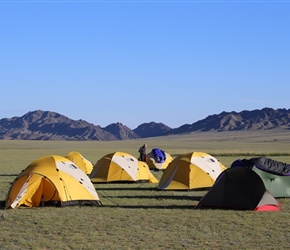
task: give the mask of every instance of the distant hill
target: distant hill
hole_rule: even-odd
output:
[[[162,123],[157,123],[153,122],[140,124],[136,129],[132,130],[125,125],[117,122],[109,125],[103,128],[83,120],[73,120],[63,115],[54,112],[37,110],[27,113],[20,117],[4,118],[0,120],[0,139],[15,140],[93,140],[102,141],[125,140],[161,136],[182,134],[194,132],[221,131],[263,130],[279,128],[290,129],[290,109],[277,109],[265,108],[261,110],[235,112],[223,112],[219,114],[210,115],[204,119],[191,124],[186,124],[176,128],[172,128]]]
[[[102,128],[106,131],[114,135],[117,139],[122,140],[132,139],[136,139],[140,138],[140,136],[126,126],[120,123],[114,123]]]
[[[278,128],[290,128],[290,109],[277,109],[265,108],[261,110],[243,111],[239,113],[235,112],[223,112],[219,114],[211,115],[200,121],[190,124],[186,124],[174,129],[173,129],[164,134],[166,135],[171,134],[178,134],[194,132],[223,131],[259,130],[264,130]]]
[[[149,122],[151,123],[144,123],[140,125],[135,129],[133,131],[137,134],[142,138],[150,137],[154,137],[159,136],[171,131],[173,129],[161,123]]]
[[[54,112],[37,110],[38,111],[29,112],[21,117],[17,117],[2,119],[0,121],[0,139],[10,139],[33,140],[96,140],[101,141],[116,140],[117,138],[112,134],[104,130],[99,126],[97,126],[82,120],[77,120],[79,121],[72,120],[65,116]]]

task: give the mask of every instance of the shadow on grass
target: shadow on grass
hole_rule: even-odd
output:
[[[0,209],[4,209],[5,207],[5,200],[1,200],[0,203]]]
[[[203,196],[111,196],[105,195],[104,198],[113,198],[130,199],[147,199],[164,200],[168,199],[175,200],[187,200],[200,201]]]
[[[169,191],[176,192],[192,192],[203,191],[207,191],[210,189],[208,188],[203,188],[187,190],[165,190],[159,189],[156,187],[141,187],[143,186],[137,187],[98,187],[97,185],[96,190],[96,191],[101,190],[107,191],[120,190],[138,190],[142,191],[146,190],[153,191],[157,191],[161,193],[162,192],[171,192]]]
[[[0,176],[18,176],[18,174],[0,174]]]
[[[109,208],[114,208],[119,207],[117,208],[134,209],[168,209],[189,209],[193,210],[195,206],[196,205],[171,205],[165,206],[159,205],[161,206],[153,205],[103,205],[100,207]]]
[[[142,191],[147,190],[152,191],[150,190],[160,191],[157,188],[153,187],[120,187],[122,188],[118,187],[104,187],[106,188],[100,187],[96,187],[96,191],[102,190],[106,191],[111,190],[109,191],[116,190],[138,190]]]
[[[102,205],[97,208],[117,208],[134,209],[194,209],[195,205],[170,205],[166,206],[162,205],[120,205],[116,203],[117,204],[111,205]],[[0,209],[5,209],[5,201],[0,201]],[[74,207],[73,205],[72,207]]]

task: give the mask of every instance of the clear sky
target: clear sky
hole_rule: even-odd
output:
[[[119,122],[133,129],[145,122],[161,122],[172,128],[196,122],[210,115],[226,112],[260,109],[265,107],[290,109],[290,1],[246,1],[189,1],[137,1],[92,1],[43,1],[39,0],[27,1],[0,0],[0,119],[23,115],[30,111],[40,110],[57,112],[74,120],[82,119],[102,127]]]

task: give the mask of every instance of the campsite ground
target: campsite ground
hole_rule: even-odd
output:
[[[290,203],[288,198],[278,199],[282,209],[278,212],[263,212],[223,210],[219,209],[199,210],[193,208],[207,190],[183,191],[161,191],[156,189],[156,184],[140,183],[124,184],[94,184],[103,204],[99,207],[73,207],[57,208],[53,207],[35,208],[8,209],[0,211],[1,231],[0,235],[1,249],[178,249],[287,249],[290,235],[289,227]],[[0,141],[0,200],[4,200],[11,183],[18,173],[34,160],[44,155],[55,154],[64,156],[71,151],[78,151],[86,158],[94,163],[105,154],[117,151],[123,151],[138,157],[138,147],[147,142],[149,150],[156,146],[170,153],[174,157],[185,152],[200,151],[211,154],[227,167],[236,159],[264,155],[273,159],[290,163],[289,145],[290,139],[290,132],[283,130],[270,131],[252,132],[197,133],[184,136],[175,136],[126,141],[108,142],[22,141]],[[159,180],[163,172],[152,172]]]

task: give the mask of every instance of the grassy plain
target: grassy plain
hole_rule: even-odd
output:
[[[282,209],[278,212],[265,212],[222,210],[197,210],[193,208],[207,191],[160,191],[156,189],[156,185],[147,183],[119,184],[94,184],[103,204],[99,207],[74,207],[56,208],[52,207],[8,209],[0,211],[0,237],[1,249],[141,249],[288,249],[290,234],[290,199],[278,199]],[[34,160],[45,155],[55,154],[64,156],[71,151],[75,150],[94,163],[105,154],[117,151],[123,151],[138,157],[138,149],[143,143],[148,143],[148,151],[155,147],[162,148],[174,157],[187,152],[200,151],[208,153],[214,156],[227,167],[236,159],[263,155],[281,161],[290,163],[290,130],[270,130],[257,132],[242,132],[196,133],[180,136],[174,136],[124,141],[105,142],[93,141],[0,141],[0,200],[4,201],[10,185],[17,174]],[[152,172],[159,179],[163,172]]]

